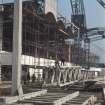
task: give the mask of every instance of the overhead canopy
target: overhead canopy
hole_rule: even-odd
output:
[[[54,13],[49,12],[45,15],[45,19],[48,20],[46,21],[53,24],[56,23],[56,20],[53,14]]]

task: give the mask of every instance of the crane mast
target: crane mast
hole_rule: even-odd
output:
[[[83,0],[70,0],[72,11],[71,20],[74,24],[80,28],[80,35],[81,33],[80,37],[84,37],[83,36],[86,31],[86,21],[85,10]]]
[[[73,22],[80,30],[79,40],[78,44],[79,48],[81,45],[81,41],[85,39],[86,39],[87,35],[87,31],[86,18],[84,4],[83,0],[70,0],[72,12],[71,18],[71,22]],[[83,59],[81,62],[79,59],[82,59],[80,58],[79,58],[81,53],[80,54],[79,49],[78,47],[78,53],[77,51],[78,54],[75,53],[77,58],[75,59],[77,59],[76,62],[78,60],[78,64],[83,65],[90,65],[86,63],[90,62],[89,61],[89,56],[90,48],[89,41],[85,40],[87,41],[84,41],[85,54],[83,54]]]

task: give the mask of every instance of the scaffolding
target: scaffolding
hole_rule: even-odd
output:
[[[31,70],[35,72],[40,73],[42,70],[44,66],[55,66],[55,62],[58,60],[60,62],[63,60],[68,63],[72,63],[75,65],[77,62],[77,57],[75,56],[78,56],[77,51],[78,53],[78,50],[81,55],[80,57],[79,55],[78,62],[79,62],[83,60],[82,55],[86,51],[79,46],[68,44],[64,41],[68,39],[73,39],[76,37],[78,37],[78,29],[71,23],[66,23],[65,18],[59,17],[57,21],[52,13],[50,12],[46,14],[43,12],[39,14],[38,13],[36,6],[35,1],[31,0],[33,1],[24,1],[23,4],[23,11],[22,34],[22,70],[28,73],[29,70]],[[2,51],[4,51],[10,53],[13,51],[13,20],[14,4],[12,3],[6,3],[8,4],[3,4],[2,18],[3,31],[2,42]],[[3,75],[4,73],[3,72],[6,72],[5,70],[7,69],[11,71],[10,69],[12,68],[11,65],[2,65],[2,69],[6,69],[1,71]],[[11,72],[9,77],[10,79],[11,81]],[[4,81],[5,79],[5,77],[7,76],[3,76]],[[39,72],[38,70],[39,68]]]

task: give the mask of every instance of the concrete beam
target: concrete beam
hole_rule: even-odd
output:
[[[12,68],[12,95],[15,95],[18,91],[18,94],[22,92],[21,83],[21,61],[22,47],[22,0],[15,0],[14,5],[14,20],[13,35],[13,54],[12,65],[13,63]]]

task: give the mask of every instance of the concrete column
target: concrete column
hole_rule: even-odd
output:
[[[0,58],[1,58],[1,53],[2,53],[3,19],[2,19],[2,14],[0,15]],[[1,67],[2,65],[1,65],[1,61],[0,61],[0,84],[2,81],[1,81]],[[2,60],[0,59],[0,60]]]
[[[71,45],[69,43],[69,62],[71,62]]]
[[[58,73],[57,77],[58,75],[57,80],[57,85],[60,85],[61,81],[61,71],[58,71]]]
[[[13,35],[13,60],[12,65],[13,63],[12,68],[12,95],[15,95],[17,92],[20,96],[21,91],[22,93],[21,78],[21,61],[22,47],[22,0],[15,0],[14,5],[14,20]]]
[[[53,67],[53,71],[51,79],[51,84],[55,83],[54,82],[55,74],[55,69]]]
[[[2,83],[1,76],[1,63],[0,66],[0,85]]]

